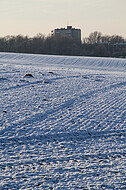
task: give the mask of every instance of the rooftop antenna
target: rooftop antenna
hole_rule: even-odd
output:
[[[69,26],[69,21],[67,21],[67,26]]]

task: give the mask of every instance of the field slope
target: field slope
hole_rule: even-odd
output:
[[[0,190],[37,189],[72,190],[89,189],[93,190],[100,189],[118,189],[122,190],[126,189],[126,130],[126,59],[98,58],[37,55],[18,54],[8,53],[0,53]]]

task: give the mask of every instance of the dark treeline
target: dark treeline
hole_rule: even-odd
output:
[[[57,37],[52,37],[50,36],[46,37],[42,34],[38,34],[32,38],[27,36],[20,35],[14,36],[9,36],[1,37],[0,40],[0,52],[5,52],[26,53],[40,54],[67,55],[73,55],[90,56],[94,56],[115,57],[126,57],[126,38],[125,40],[122,36],[114,35],[111,36],[107,35],[102,35],[102,33],[96,31],[96,32],[91,33],[88,38],[84,38],[82,42],[80,43],[77,42],[72,39],[61,37],[55,38]]]

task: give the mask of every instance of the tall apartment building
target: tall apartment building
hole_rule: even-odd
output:
[[[79,29],[72,28],[72,26],[67,26],[67,28],[58,28],[51,31],[51,35],[55,37],[65,37],[70,38],[76,41],[77,42],[81,43],[81,30]]]

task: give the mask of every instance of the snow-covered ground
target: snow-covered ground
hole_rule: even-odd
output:
[[[0,147],[0,190],[10,190],[36,189],[47,190],[45,189],[71,190],[92,189],[90,190],[103,189],[114,189],[119,190],[126,189],[126,109],[126,59],[97,58],[57,56],[35,55],[4,53],[0,53]],[[33,77],[24,76],[31,73]]]

